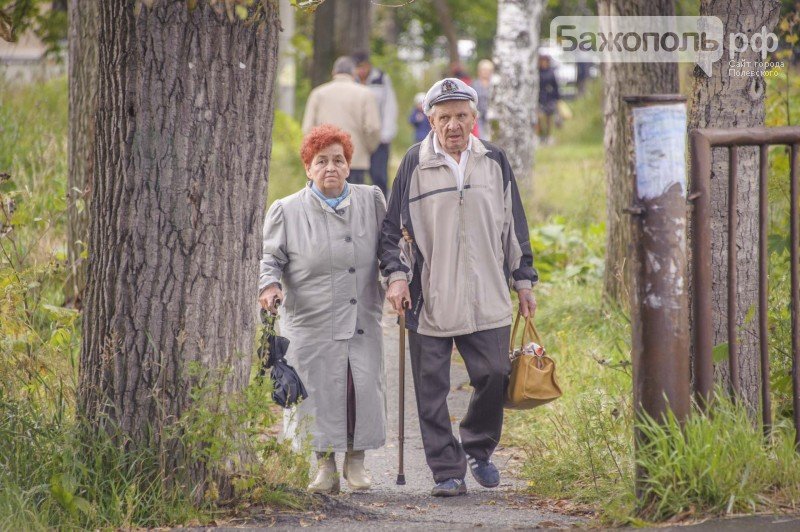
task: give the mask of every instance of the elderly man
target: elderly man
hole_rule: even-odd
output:
[[[466,493],[465,476],[468,463],[475,480],[484,487],[496,487],[501,477],[490,458],[501,436],[504,398],[510,370],[508,354],[512,306],[508,285],[518,290],[521,314],[531,316],[537,306],[531,288],[538,279],[529,242],[527,223],[515,179],[503,150],[471,135],[477,115],[475,90],[456,78],[447,78],[434,84],[425,96],[424,111],[429,118],[433,131],[406,153],[394,181],[388,211],[382,227],[380,261],[383,274],[388,277],[387,298],[397,312],[405,312],[421,432],[427,460],[435,481],[432,496],[452,496]],[[460,423],[460,440],[453,435],[446,401],[450,386],[450,360],[454,341],[466,365],[474,391],[467,413]]]
[[[342,56],[335,61],[332,72],[333,80],[321,85],[311,91],[306,106],[302,126],[303,133],[307,134],[316,126],[328,123],[338,127],[350,134],[354,147],[348,182],[363,185],[366,172],[370,167],[371,155],[380,144],[381,120],[375,97],[370,89],[357,83],[355,79],[355,62],[349,56]]]

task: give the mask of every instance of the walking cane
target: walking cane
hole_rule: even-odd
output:
[[[398,472],[396,484],[401,486],[406,484],[404,472],[404,407],[405,363],[405,341],[406,337],[405,322],[405,312],[401,312],[399,318],[399,409],[398,432]],[[403,307],[406,302],[404,301]]]

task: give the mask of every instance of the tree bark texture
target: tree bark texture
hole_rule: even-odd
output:
[[[176,440],[164,440],[165,429],[176,422],[190,405],[190,390],[196,382],[187,365],[194,363],[219,381],[221,403],[248,384],[256,318],[257,281],[270,154],[279,29],[277,3],[266,0],[255,22],[232,19],[202,1],[191,11],[184,2],[156,1],[151,7],[129,0],[100,2],[98,112],[95,157],[96,171],[91,203],[88,277],[80,374],[80,412],[98,429],[120,430],[128,446],[160,448],[167,474],[185,470],[193,486],[202,489],[207,473],[203,463],[187,463]]]
[[[446,38],[448,46],[448,51],[450,63],[455,63],[460,61],[458,49],[458,39],[449,3],[445,0],[434,0],[433,3],[438,17]]]
[[[99,1],[82,2],[70,0],[68,7],[69,27],[68,31],[69,47],[68,76],[69,82],[68,183],[68,238],[67,247],[70,272],[65,289],[65,301],[68,306],[82,307],[82,297],[86,282],[86,261],[84,257],[88,238],[89,206],[94,171],[95,119],[97,111],[98,35],[99,15]]]
[[[730,33],[746,33],[749,38],[766,26],[767,32],[772,31],[779,19],[780,2],[776,0],[752,0],[734,3],[721,0],[701,0],[700,15],[720,17],[724,26],[724,50],[722,58],[713,65],[712,77],[707,77],[700,68],[695,67],[688,128],[742,128],[764,126],[766,85],[762,77],[729,76],[729,61],[762,61],[760,54],[751,50],[732,54],[728,49]],[[740,391],[751,412],[757,412],[760,399],[760,372],[757,311],[758,291],[758,191],[759,151],[757,147],[738,148],[739,159],[737,168],[738,188],[737,206],[738,222],[736,233],[738,283],[736,299],[738,322]],[[727,314],[728,214],[729,154],[726,148],[713,149],[711,184],[712,277],[714,345],[727,344]],[[716,380],[729,385],[729,369],[726,361],[715,366]]]
[[[331,79],[331,72],[335,59],[344,55],[349,55],[358,50],[370,51],[371,13],[371,0],[326,0],[316,10],[314,14],[314,42],[313,47],[314,53],[311,76],[313,86],[315,87]]]
[[[539,42],[539,25],[543,8],[543,0],[499,0],[498,5],[497,35],[495,40],[494,59],[499,82],[494,86],[491,105],[497,118],[498,130],[493,133],[493,141],[505,151],[524,197],[531,195],[535,142],[534,128],[536,118],[538,90],[537,50]]]
[[[313,42],[313,58],[311,68],[311,76],[312,88],[330,80],[333,63],[336,58],[334,20],[335,22],[337,0],[326,0],[314,11]]]
[[[604,85],[604,134],[605,156],[607,230],[604,282],[604,294],[608,300],[627,306],[632,285],[631,263],[633,259],[631,218],[622,209],[631,206],[634,197],[635,176],[633,154],[633,141],[630,123],[631,111],[622,98],[626,96],[665,93],[678,93],[680,89],[677,63],[602,63]],[[673,16],[675,12],[674,0],[598,0],[598,13],[602,16]]]
[[[346,1],[337,1],[336,6],[335,29],[335,42],[336,56],[349,55],[358,50],[370,52],[371,9],[372,5],[371,0],[348,0]]]

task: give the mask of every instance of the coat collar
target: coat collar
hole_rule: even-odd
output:
[[[301,193],[305,204],[312,209],[326,211],[331,213],[340,214],[342,210],[350,206],[353,193],[353,185],[350,185],[350,192],[335,209],[331,207],[317,195],[311,188],[309,180]]]

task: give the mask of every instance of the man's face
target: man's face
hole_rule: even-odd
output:
[[[365,61],[360,63],[356,66],[355,71],[357,76],[362,82],[365,81],[371,69],[371,65],[369,61]]]
[[[476,117],[467,100],[451,100],[435,105],[429,120],[440,144],[447,153],[456,154],[463,151],[468,147],[469,135],[475,124]]]

